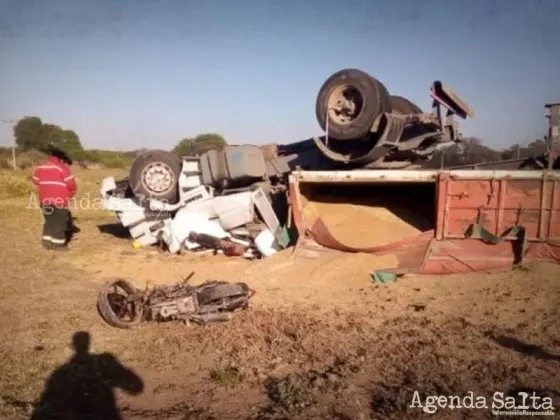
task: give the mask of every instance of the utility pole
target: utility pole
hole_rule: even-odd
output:
[[[11,148],[12,150],[12,164],[14,169],[17,169],[16,155],[15,151],[15,147],[13,144]],[[12,136],[13,134],[13,128],[18,121],[16,120],[11,119],[7,120],[2,120],[3,123],[10,124],[12,128]]]
[[[545,117],[549,119],[548,148],[549,152],[548,163],[548,169],[552,170],[554,164],[556,159],[560,156],[560,103],[554,103],[550,104],[546,104],[545,107],[549,110],[549,114]]]

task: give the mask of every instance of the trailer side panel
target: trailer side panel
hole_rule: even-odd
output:
[[[560,240],[560,227],[559,182],[556,177],[522,178],[505,177],[482,179],[455,178],[442,175],[438,181],[438,216],[436,238],[441,239],[457,239],[464,238],[468,227],[474,223],[481,225],[496,236],[501,236],[509,229],[515,226],[525,227],[526,238],[531,241]]]

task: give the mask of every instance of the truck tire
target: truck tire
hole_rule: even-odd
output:
[[[422,109],[412,102],[405,98],[400,96],[391,96],[390,99],[391,106],[394,113],[406,115],[411,114],[417,114],[422,113]]]
[[[321,87],[316,100],[316,117],[322,130],[326,131],[327,113],[329,114],[328,125],[328,136],[338,140],[353,140],[361,138],[367,135],[377,117],[383,113],[391,111],[389,93],[383,84],[363,71],[355,69],[344,69],[330,76]]]
[[[178,185],[179,174],[181,174],[182,166],[181,159],[173,153],[162,150],[150,150],[139,155],[134,161],[129,171],[129,182],[134,193],[144,199],[155,199],[168,202],[170,204],[176,204],[179,198]]]

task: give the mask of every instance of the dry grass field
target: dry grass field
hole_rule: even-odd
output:
[[[292,258],[290,249],[268,259],[253,262],[226,256],[166,255],[152,249],[132,249],[131,240],[106,233],[103,227],[117,220],[96,203],[100,179],[110,172],[99,170],[77,171],[81,207],[73,211],[79,231],[68,252],[52,254],[40,247],[42,216],[31,204],[34,191],[28,172],[0,171],[0,282],[0,419],[54,418],[99,419],[350,419],[419,418],[429,416],[419,408],[410,408],[416,390],[422,398],[432,395],[482,395],[490,401],[494,391],[512,395],[523,389],[553,398],[558,412],[560,395],[560,266],[544,264],[533,265],[503,273],[480,273],[467,276],[410,276],[391,284],[372,285],[368,271],[385,263],[373,256],[335,253],[315,260]],[[124,276],[137,285],[176,282],[193,271],[195,283],[210,279],[247,282],[257,292],[248,311],[237,314],[232,322],[203,327],[178,324],[148,324],[126,331],[107,326],[96,312],[97,291],[107,277]],[[437,409],[432,418],[491,418],[491,409]],[[78,331],[78,341],[90,337],[90,348],[73,357],[72,338]],[[43,402],[54,416],[42,418],[34,407]],[[80,412],[64,418],[64,411]]]

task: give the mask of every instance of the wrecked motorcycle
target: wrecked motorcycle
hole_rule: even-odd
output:
[[[248,308],[249,300],[255,293],[244,283],[231,283],[223,281],[209,281],[197,286],[190,286],[186,281],[173,285],[159,285],[144,291],[138,289],[125,279],[117,278],[109,281],[102,288],[98,296],[97,306],[101,316],[109,325],[119,328],[130,328],[144,321],[151,321],[160,322],[178,320],[200,324],[230,320],[235,312]]]

